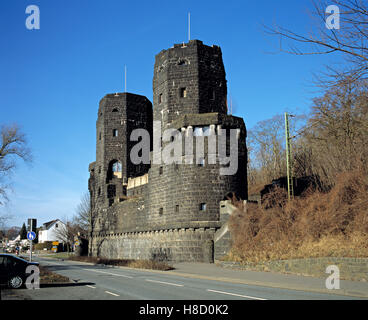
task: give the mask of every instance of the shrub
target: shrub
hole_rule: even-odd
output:
[[[286,192],[279,188],[268,194],[261,206],[250,202],[245,209],[237,202],[238,211],[230,217],[229,224],[234,245],[228,258],[246,262],[254,262],[283,259],[330,256],[368,257],[368,177],[361,169],[340,174],[334,187],[327,193],[316,191],[307,192],[301,197],[288,202]]]
[[[47,241],[43,243],[38,243],[34,245],[34,249],[37,250],[44,250],[46,248],[47,250],[51,250],[53,246],[51,241]]]

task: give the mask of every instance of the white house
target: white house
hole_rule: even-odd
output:
[[[38,239],[39,243],[43,243],[47,241],[56,241],[63,242],[63,236],[66,232],[66,226],[63,222],[58,219],[54,220],[44,223],[40,230],[38,234]]]

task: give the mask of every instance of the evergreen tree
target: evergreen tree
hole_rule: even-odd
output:
[[[23,225],[21,229],[19,234],[20,234],[21,241],[22,240],[27,239],[27,231],[25,223],[23,223]]]

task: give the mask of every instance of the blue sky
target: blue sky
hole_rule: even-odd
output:
[[[37,218],[39,225],[52,219],[69,217],[73,215],[83,193],[87,191],[88,173],[88,164],[95,160],[95,125],[99,100],[106,94],[124,91],[124,64],[128,69],[127,91],[147,96],[152,102],[152,85],[154,56],[162,50],[188,40],[187,14],[191,11],[191,39],[199,39],[209,45],[215,44],[221,46],[227,75],[229,95],[233,101],[235,115],[243,117],[248,128],[252,128],[256,123],[286,111],[301,112],[308,110],[316,90],[311,86],[312,72],[318,72],[328,63],[334,61],[334,56],[293,56],[278,52],[278,39],[265,34],[262,24],[270,25],[276,23],[299,32],[308,32],[311,28],[308,10],[312,8],[310,0],[204,1],[174,1],[68,0],[2,0],[0,10],[0,124],[18,123],[28,137],[34,160],[31,166],[20,163],[13,177],[13,191],[10,195],[10,202],[6,207],[0,208],[1,212],[13,215],[8,225],[21,225],[28,218]],[[28,5],[38,5],[40,9],[40,30],[27,30],[25,26],[26,15],[25,10]]]

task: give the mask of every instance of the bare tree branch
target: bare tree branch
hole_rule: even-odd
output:
[[[309,34],[299,34],[287,28],[277,25],[272,27],[264,26],[265,30],[268,34],[275,35],[280,38],[280,47],[278,51],[296,55],[315,55],[337,53],[341,53],[350,65],[349,72],[361,78],[366,76],[368,69],[368,11],[366,2],[361,0],[332,0],[330,1],[313,1],[313,17],[317,18],[317,24],[315,24],[314,31]],[[340,29],[327,28],[326,23],[328,16],[325,9],[330,5],[336,5],[340,10]],[[287,49],[284,44],[285,40],[287,44]]]
[[[16,167],[17,161],[18,159],[22,159],[26,162],[32,162],[32,157],[31,152],[27,145],[27,141],[24,133],[20,129],[17,125],[5,126],[4,124],[0,129],[0,134],[1,138],[0,145],[0,205],[1,205],[8,201],[7,192],[10,186],[8,182],[11,175]]]

